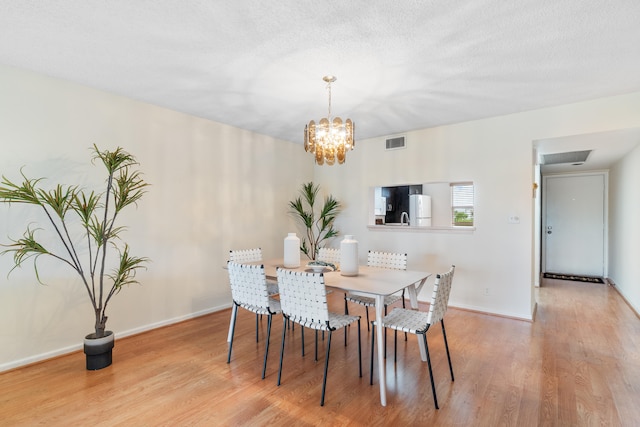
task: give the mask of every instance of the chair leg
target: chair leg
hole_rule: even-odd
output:
[[[387,338],[387,328],[385,327],[383,331],[384,333],[384,358],[386,359]],[[384,305],[384,314],[386,317],[387,313],[387,305]]]
[[[348,327],[351,325],[347,325],[344,329],[344,344],[346,348],[347,345],[347,333]]]
[[[232,350],[233,341],[235,329],[235,324],[236,322],[238,305],[234,302],[233,309],[231,329],[231,335],[229,345],[228,358],[227,363],[230,363],[230,361]]]
[[[304,330],[305,330],[304,326],[301,325],[301,346],[302,354],[303,358],[305,355],[305,351],[304,334]]]
[[[358,343],[359,363],[359,376],[361,379],[362,375],[362,363],[361,344],[361,332],[360,325],[361,327],[360,319],[358,319]],[[347,328],[345,328],[345,335],[346,337]]]
[[[284,321],[284,325],[282,335],[282,342],[281,346],[280,359],[278,377],[277,385],[280,386],[281,382],[281,377],[283,362],[283,357],[285,346],[286,326],[289,320],[289,319],[283,316]]]
[[[270,336],[272,321],[272,315],[269,315],[268,318],[267,333],[265,351],[264,362],[263,366],[262,379],[266,378],[265,377],[267,364],[268,353],[269,349]]]
[[[368,331],[370,330],[369,327],[369,322],[370,324],[369,317],[368,306],[365,306],[366,314],[367,323],[368,327]]]
[[[327,376],[330,351],[331,344],[332,332],[330,329],[328,333],[328,338],[326,354],[324,372],[322,391],[321,402],[321,406],[325,406],[324,405],[326,386]]]
[[[259,316],[260,315],[256,314],[256,342],[259,342]]]
[[[441,320],[441,323],[444,340],[447,356],[450,368],[451,378],[452,381],[454,381],[454,376],[448,345],[445,328],[443,320]]]
[[[373,385],[373,367],[374,363],[375,333],[375,325],[372,321],[371,326],[371,348],[370,369],[370,385]]]
[[[318,331],[316,328],[315,333],[315,360],[317,363],[318,359]]]
[[[405,298],[405,289],[403,289],[402,292],[402,307],[406,309]],[[404,333],[405,337],[405,341],[409,340],[408,339],[407,336],[407,332]]]
[[[394,363],[397,363],[397,330],[394,330]],[[406,336],[406,331],[405,334]]]
[[[344,293],[344,304],[345,308],[344,310],[344,314],[347,315],[349,314],[347,298],[347,293]]]
[[[430,378],[433,396],[435,408],[439,410],[437,399],[435,386],[430,358],[427,341],[426,334],[427,333],[423,334],[422,333],[424,342],[427,359]]]

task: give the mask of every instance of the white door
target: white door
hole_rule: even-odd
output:
[[[605,235],[605,173],[590,174],[545,176],[543,182],[543,226],[544,272],[602,277],[604,273]]]

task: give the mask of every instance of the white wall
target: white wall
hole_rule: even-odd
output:
[[[640,253],[640,203],[639,191],[640,185],[640,145],[610,169],[609,178],[609,276],[616,285],[619,291],[636,311],[640,313],[640,283],[638,279],[640,275],[640,265],[637,258]]]
[[[358,141],[355,150],[349,153],[344,167],[316,167],[314,179],[346,205],[344,213],[336,220],[342,234],[353,234],[360,243],[360,261],[365,263],[367,249],[407,252],[409,268],[424,268],[434,272],[445,271],[450,263],[457,266],[451,298],[451,305],[531,320],[535,305],[533,287],[535,282],[533,246],[534,226],[534,201],[532,190],[535,174],[531,144],[538,139],[634,127],[640,125],[640,93],[625,95],[452,125],[407,132],[407,148],[403,150],[384,151],[384,137]],[[369,194],[369,187],[444,181],[473,181],[475,186],[475,231],[465,233],[441,231],[411,233],[405,230],[385,232],[367,229]],[[424,289],[419,299],[429,299],[431,286]],[[509,215],[518,215],[520,224],[509,224]]]
[[[281,256],[283,236],[294,228],[287,204],[296,194],[301,183],[312,179],[313,167],[301,146],[50,78],[0,66],[0,174],[20,183],[20,167],[30,177],[47,176],[51,182],[75,183],[100,188],[104,178],[99,167],[91,165],[89,147],[94,143],[104,150],[121,146],[136,156],[145,178],[152,186],[137,208],[130,209],[120,223],[129,227],[124,236],[135,254],[152,258],[148,268],[138,275],[141,284],[124,289],[111,302],[107,327],[121,336],[229,306],[231,302],[226,271],[222,268],[230,249],[262,246],[265,257]],[[42,264],[40,272],[48,286],[37,285],[31,264],[6,276],[12,266],[11,255],[0,256],[0,371],[79,348],[83,337],[93,329],[93,315],[85,290],[73,276],[73,271],[58,264]],[[33,207],[0,204],[0,243],[9,243],[8,237],[20,238],[30,218],[36,217]]]
[[[295,229],[287,207],[302,183],[312,179],[322,187],[323,194],[331,193],[346,204],[337,224],[343,234],[354,234],[360,242],[360,259],[364,262],[367,248],[408,252],[410,267],[443,272],[451,262],[457,265],[451,304],[530,320],[534,306],[532,269],[533,201],[530,187],[533,181],[532,140],[640,126],[640,93],[632,94],[407,133],[408,149],[384,152],[384,137],[360,141],[343,166],[312,167],[312,159],[300,146],[61,81],[0,66],[0,173],[17,181],[21,165],[27,174],[72,182],[99,183],[101,178],[89,164],[89,147],[94,143],[105,149],[121,145],[138,157],[146,179],[153,185],[137,209],[130,210],[123,222],[130,227],[126,237],[134,252],[154,260],[139,277],[142,285],[125,289],[112,302],[108,327],[121,336],[229,306],[231,302],[225,271],[221,268],[230,248],[261,246],[266,257],[281,256],[283,236]],[[0,371],[79,348],[83,336],[92,330],[92,316],[84,290],[58,264],[43,266],[42,276],[51,278],[46,287],[37,284],[29,267],[5,277],[12,265],[10,257],[0,257]],[[369,187],[443,181],[474,181],[476,198],[476,231],[453,233],[442,231],[421,233],[368,231]],[[0,206],[0,243],[20,236],[31,214],[27,206]],[[509,215],[519,215],[521,224],[508,224]],[[431,289],[425,289],[421,296],[424,300]]]

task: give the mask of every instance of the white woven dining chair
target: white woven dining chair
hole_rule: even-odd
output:
[[[229,256],[229,260],[238,263],[246,263],[259,262],[263,260],[261,248],[249,248],[251,249],[230,250]],[[278,293],[277,282],[278,281],[267,279],[268,290],[270,295],[274,295]]]
[[[431,301],[428,312],[396,308],[389,314],[385,316],[379,321],[377,320],[372,322],[372,328],[374,332],[376,325],[413,334],[417,336],[421,335],[423,340],[425,349],[435,408],[439,409],[437,398],[430,357],[427,342],[427,332],[431,325],[440,322],[442,330],[447,357],[450,369],[451,379],[454,382],[454,376],[443,318],[447,310],[450,292],[455,269],[453,264],[447,273],[437,274],[434,286]],[[373,384],[373,370],[374,354],[373,350],[374,346],[375,334],[376,333],[372,333],[371,369],[370,384]],[[397,342],[396,340],[394,360],[397,362]]]
[[[371,267],[375,267],[400,270],[406,270],[407,266],[407,254],[375,251],[368,251],[367,265]],[[365,306],[368,331],[369,329],[369,307],[375,307],[375,298],[367,296],[356,294],[350,292],[345,294],[345,314],[348,314],[348,302],[356,303]],[[402,306],[405,307],[404,294],[403,288],[401,295],[394,294],[394,295],[385,296],[384,301],[385,316],[387,313],[387,306],[388,306],[402,299]]]
[[[229,250],[229,261],[235,262],[239,264],[260,262],[263,260],[261,248],[252,248],[248,249]],[[267,288],[269,295],[276,295],[278,292],[277,281],[269,279],[267,279]],[[256,314],[256,341],[258,341],[259,321],[263,316],[259,314]]]
[[[240,263],[244,263],[260,261],[262,260],[262,253],[261,248],[249,248],[251,249],[230,250],[229,261]]]
[[[268,315],[267,337],[266,340],[262,376],[263,380],[265,377],[269,346],[271,328],[273,315],[281,312],[280,302],[272,297],[268,293],[264,266],[258,265],[241,264],[234,262],[228,262],[228,269],[233,301],[233,307],[231,333],[231,337],[229,346],[227,363],[230,363],[233,344],[233,338],[237,316],[238,307],[241,307],[258,315]]]
[[[284,321],[278,380],[277,385],[280,386],[287,329],[287,325],[289,321],[299,324],[303,327],[314,329],[316,333],[316,361],[317,359],[317,331],[328,332],[321,400],[320,406],[324,405],[329,360],[332,336],[333,331],[341,328],[345,330],[345,347],[347,343],[347,326],[355,322],[358,322],[358,346],[359,376],[362,377],[361,349],[360,316],[353,316],[329,312],[328,308],[323,273],[309,273],[292,271],[279,268],[277,272],[278,283],[280,291],[280,299]]]
[[[318,251],[316,258],[317,261],[321,261],[333,264],[337,269],[340,262],[340,249],[336,248],[322,247]]]
[[[319,249],[315,260],[332,264],[336,270],[339,268],[340,260],[340,248],[335,248],[323,247]],[[327,294],[331,293],[331,290],[327,290]]]

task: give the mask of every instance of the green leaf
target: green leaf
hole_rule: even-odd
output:
[[[118,178],[116,176],[114,190],[115,208],[116,212],[120,212],[125,207],[131,204],[136,204],[145,193],[144,188],[149,185],[143,181],[138,172],[134,172],[130,174],[128,168],[123,168]]]
[[[37,267],[37,259],[42,255],[53,255],[35,239],[35,231],[40,230],[27,227],[22,239],[14,240],[12,244],[1,246],[8,248],[0,253],[1,256],[7,253],[13,253],[14,267],[10,270],[9,275],[14,269],[22,266],[23,262],[31,258],[34,258],[34,270],[38,281],[42,284]]]
[[[36,190],[42,204],[50,206],[60,219],[64,219],[67,212],[71,206],[77,190],[78,189],[74,186],[63,187],[62,185],[58,184],[55,189],[48,192],[41,189]]]
[[[83,192],[75,192],[73,200],[71,204],[72,209],[78,214],[82,221],[85,227],[88,227],[95,212],[98,206],[100,196],[96,194],[92,191],[88,196]]]
[[[21,174],[24,179],[23,183],[20,185],[13,183],[4,176],[2,178],[2,182],[0,186],[0,199],[4,202],[27,203],[32,204],[41,205],[41,201],[38,197],[37,185],[43,178],[35,179],[28,179],[21,170]]]
[[[93,161],[100,159],[104,165],[107,171],[110,176],[114,175],[120,169],[138,164],[134,157],[118,146],[115,151],[107,151],[109,150],[100,151],[96,145],[93,145],[94,153]]]
[[[144,263],[148,262],[148,258],[142,257],[134,257],[129,254],[129,246],[125,244],[123,251],[120,254],[120,261],[118,267],[113,270],[113,273],[107,276],[113,281],[113,287],[119,292],[122,286],[138,283],[138,282],[135,278],[137,269],[145,268]]]

